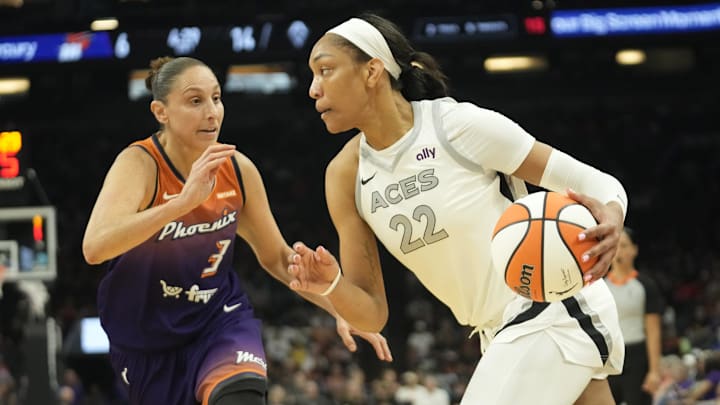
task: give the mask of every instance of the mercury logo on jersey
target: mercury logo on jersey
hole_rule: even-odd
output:
[[[169,223],[164,226],[158,238],[159,241],[172,234],[172,239],[178,239],[192,236],[196,234],[209,233],[222,229],[236,222],[237,211],[233,211],[225,214],[223,217],[211,223],[200,223],[186,226],[182,221],[174,221]]]
[[[431,190],[438,186],[439,182],[438,177],[434,175],[435,168],[423,170],[417,174],[400,180],[399,182],[390,184],[386,187],[383,194],[376,190],[372,192],[371,201],[371,212],[375,213],[378,208],[387,208],[391,204],[397,204],[405,199],[409,199],[423,192]]]
[[[249,352],[245,351],[237,351],[236,364],[244,363],[248,363],[248,362],[257,364],[267,371],[267,365],[264,359]]]

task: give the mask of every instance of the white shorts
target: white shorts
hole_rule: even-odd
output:
[[[506,307],[503,317],[503,326],[494,331],[494,336],[486,347],[468,386],[462,404],[515,404],[526,403],[559,405],[572,404],[584,389],[591,378],[606,378],[608,374],[619,374],[622,370],[624,358],[624,343],[619,325],[615,301],[604,280],[598,280],[569,299],[549,304],[535,303],[519,296]],[[548,395],[543,401],[542,392]]]

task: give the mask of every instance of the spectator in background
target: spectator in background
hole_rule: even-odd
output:
[[[660,373],[661,379],[656,390],[653,395],[652,405],[684,405],[688,390],[694,382],[689,374],[688,367],[680,356],[676,354],[671,354],[662,357],[660,363]]]
[[[434,335],[428,328],[427,322],[423,320],[416,320],[414,323],[414,329],[409,334],[407,340],[408,349],[414,351],[414,356],[420,359],[427,358],[430,354],[435,341]]]
[[[688,389],[686,397],[686,404],[692,404],[699,402],[707,403],[706,401],[714,402],[720,399],[720,363],[720,352],[708,350],[701,352],[697,359],[697,374],[692,384]]]
[[[608,380],[614,397],[617,402],[629,405],[651,405],[652,395],[657,389],[661,381],[660,370],[660,362],[662,350],[661,329],[661,318],[664,311],[664,304],[657,285],[648,275],[641,273],[636,269],[635,260],[638,254],[638,248],[633,239],[633,231],[625,226],[609,273],[606,278],[617,305],[620,325],[625,341],[626,360],[622,374],[609,376]]]
[[[4,362],[2,355],[0,355],[0,405],[18,405],[18,399],[15,379],[12,375]]]
[[[62,381],[59,388],[59,397],[63,405],[80,405],[84,403],[85,397],[85,391],[83,383],[76,371],[71,368],[64,369]]]
[[[302,391],[298,397],[297,404],[310,405],[331,405],[332,403],[328,397],[320,391],[319,383],[314,380],[307,380],[304,385]]]
[[[414,405],[450,405],[450,395],[448,391],[439,386],[437,378],[431,374],[427,374],[423,379],[425,391],[420,394]]]
[[[278,384],[271,384],[268,390],[267,401],[267,405],[295,405],[294,401],[290,401],[286,389],[282,385]]]
[[[402,382],[395,394],[395,400],[402,405],[416,405],[426,390],[424,386],[420,382],[420,377],[415,371],[407,371],[402,374]]]
[[[391,368],[384,368],[380,373],[379,377],[371,382],[371,389],[374,399],[378,401],[379,404],[385,404],[385,405],[394,403],[396,393],[400,385],[397,379],[397,371]]]

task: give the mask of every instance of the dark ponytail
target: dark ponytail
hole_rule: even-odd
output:
[[[430,99],[448,96],[447,78],[441,70],[437,61],[429,54],[425,52],[413,52],[407,70],[403,65],[403,70],[399,78],[401,85],[401,91],[404,97],[410,101],[424,99]]]
[[[428,53],[415,51],[409,41],[403,34],[397,25],[390,21],[375,14],[363,13],[357,17],[364,20],[376,28],[384,37],[396,61],[401,68],[401,73],[398,80],[390,76],[393,89],[400,91],[407,100],[412,101],[423,99],[433,99],[448,96],[448,78],[441,70],[438,62]],[[352,50],[357,61],[366,62],[372,58],[343,37],[338,37],[338,45],[344,46]]]
[[[372,24],[383,35],[396,61],[400,66],[402,71],[398,81],[391,77],[393,88],[401,91],[404,97],[410,101],[425,99],[431,99],[448,96],[447,78],[441,70],[438,62],[428,53],[415,51],[409,40],[404,35],[397,25],[387,19],[371,13],[363,13],[358,17]]]

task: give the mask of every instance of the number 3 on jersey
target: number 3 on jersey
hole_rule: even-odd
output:
[[[211,277],[215,275],[218,267],[229,247],[231,242],[230,240],[221,240],[216,243],[216,247],[218,248],[218,253],[212,254],[208,259],[210,266],[202,270],[201,278]]]
[[[425,220],[425,229],[422,236],[413,240],[413,222],[406,216],[401,214],[397,214],[392,217],[389,224],[391,229],[398,231],[398,226],[402,226],[403,230],[400,248],[403,253],[407,254],[426,245],[432,244],[448,237],[448,233],[443,229],[435,231],[436,221],[436,217],[432,208],[426,205],[419,205],[414,209],[412,219],[421,223],[424,216]]]

